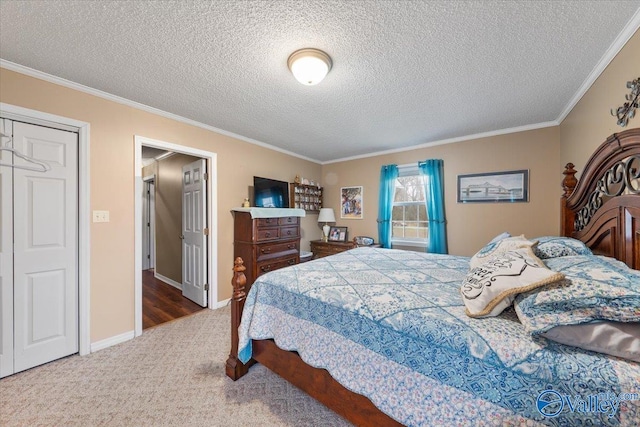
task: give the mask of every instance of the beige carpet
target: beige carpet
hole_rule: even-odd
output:
[[[348,422],[262,366],[253,366],[248,375],[233,383],[224,373],[224,366],[229,350],[229,307],[213,311],[207,310],[148,330],[140,337],[83,357],[72,356],[0,380],[0,426],[11,426],[349,426]]]

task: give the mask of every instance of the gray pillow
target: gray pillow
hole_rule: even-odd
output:
[[[590,323],[574,325],[557,326],[541,334],[546,338],[563,344],[581,348],[592,351],[612,355],[640,363],[640,323],[635,322],[631,323],[625,323],[608,321]]]

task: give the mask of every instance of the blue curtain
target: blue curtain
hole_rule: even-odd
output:
[[[428,232],[429,234],[427,251],[433,253],[448,254],[446,231],[446,222],[444,206],[444,186],[443,161],[439,159],[430,159],[418,164],[421,174],[425,176],[425,197],[428,220]]]
[[[391,248],[392,223],[392,207],[395,188],[395,182],[398,175],[398,169],[396,164],[382,166],[380,177],[379,199],[378,226],[378,234],[379,242],[383,248]]]

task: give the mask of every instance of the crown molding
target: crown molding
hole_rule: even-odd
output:
[[[487,132],[440,140],[407,147],[382,151],[333,160],[322,162],[323,165],[360,159],[415,150],[437,146],[490,137],[544,128],[558,126],[560,122],[554,121],[545,122],[498,130]]]
[[[639,8],[610,46],[580,87],[573,97],[565,107],[556,120],[560,124],[564,120],[608,66],[633,35],[637,32],[640,27],[640,10]]]
[[[0,58],[0,67],[19,73],[65,87],[95,96],[104,99],[144,111],[203,129],[246,142],[255,145],[308,161],[318,164],[322,164],[319,160],[313,159],[278,147],[250,138],[174,114],[140,103],[93,88],[62,78],[55,76],[9,61]]]

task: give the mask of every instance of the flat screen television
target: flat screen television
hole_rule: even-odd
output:
[[[287,182],[254,176],[254,204],[256,207],[275,208],[289,208],[289,185]]]

